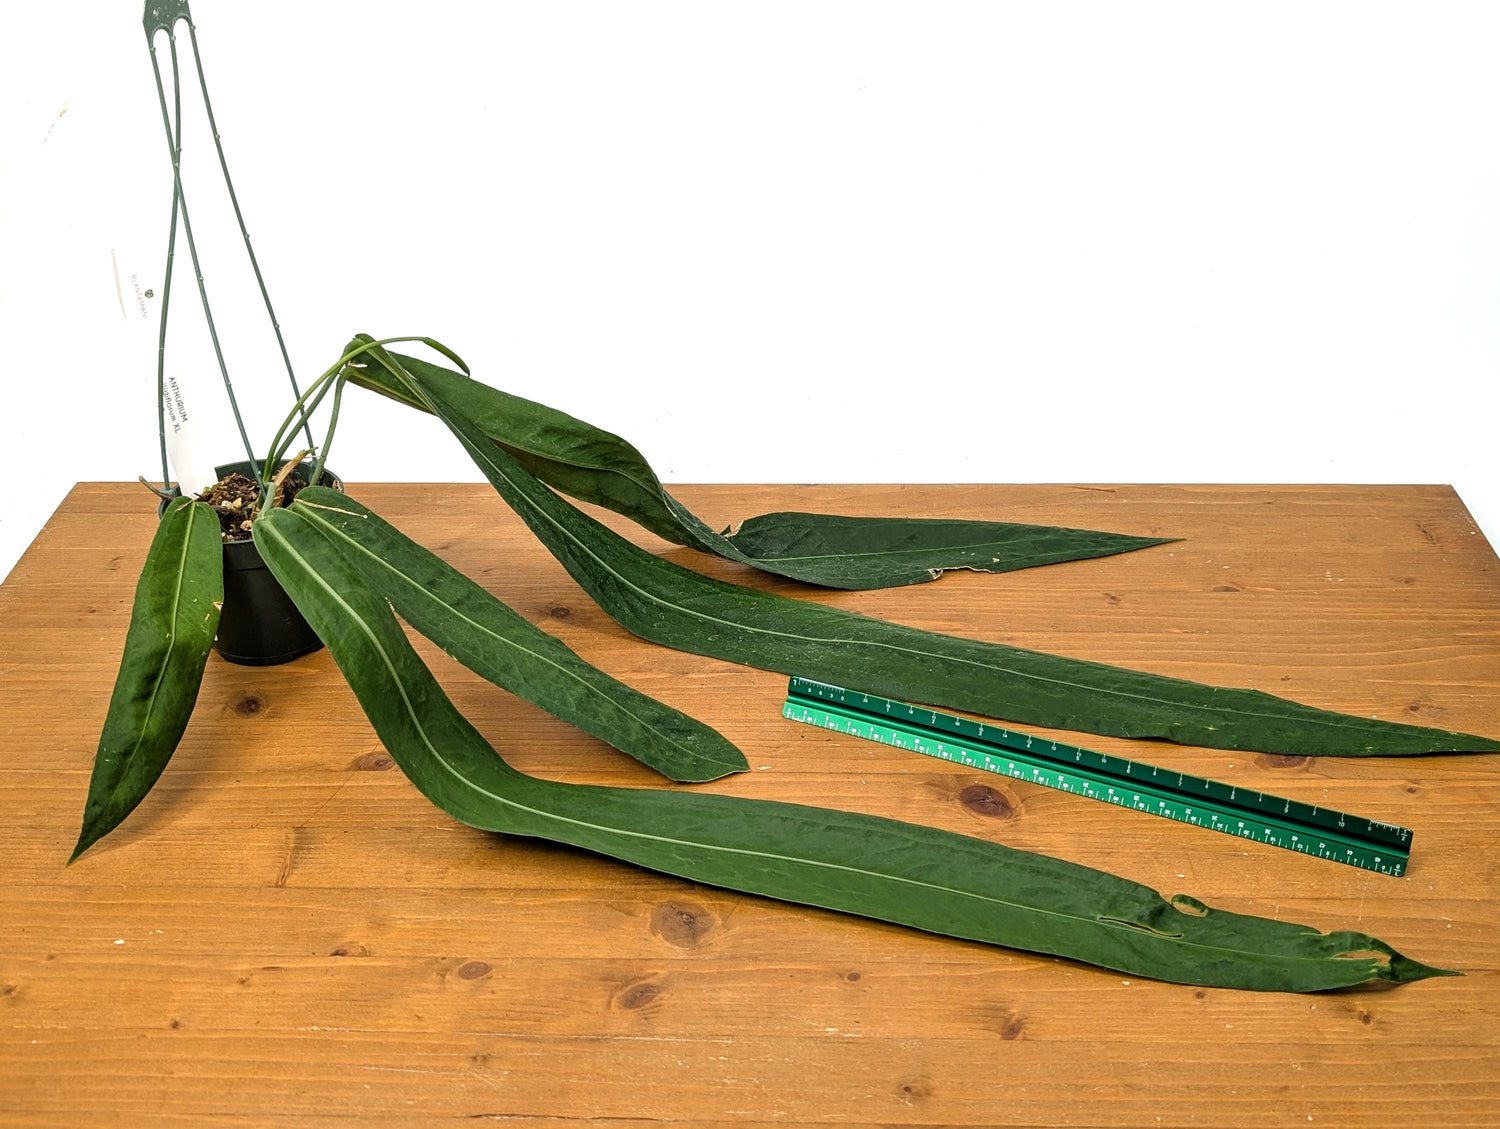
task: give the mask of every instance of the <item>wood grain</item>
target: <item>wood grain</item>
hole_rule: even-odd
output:
[[[0,1124],[32,1127],[513,1125],[621,1129],[659,1121],[686,1125],[997,1126],[1491,1126],[1500,1121],[1499,777],[1493,758],[1291,759],[1070,734],[1085,745],[1407,825],[1417,832],[1409,877],[1392,880],[782,722],[785,678],[659,648],[629,637],[590,602],[486,486],[369,485],[351,491],[605,670],[719,728],[746,751],[753,770],[712,790],[874,812],[1062,856],[1234,910],[1375,933],[1420,960],[1464,970],[1465,977],[1307,997],[1183,988],[697,886],[558,847],[472,832],[432,809],[390,764],[325,652],[280,668],[238,668],[212,657],[192,725],[158,788],[106,843],[65,870],[155,510],[139,486],[79,484],[0,590]],[[613,517],[613,527],[699,571],[915,625],[1281,694],[1322,706],[1500,736],[1500,562],[1448,487],[1042,486],[681,487],[681,498],[716,527],[774,508],[995,518],[1177,536],[1183,541],[1134,554],[997,576],[954,572],[935,584],[870,594],[815,591],[660,543]],[[572,781],[651,785],[649,771],[477,679],[420,643],[457,703],[521,769]]]

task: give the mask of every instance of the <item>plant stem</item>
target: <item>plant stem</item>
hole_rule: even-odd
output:
[[[142,476],[138,476],[138,481],[149,490],[160,498],[169,502],[173,500],[176,496],[167,489],[163,488],[158,488]]]
[[[331,446],[338,421],[342,395],[346,382],[342,367],[335,381],[334,397],[327,431],[309,480],[310,484],[320,485],[328,452]]]
[[[268,502],[272,469],[290,447],[293,438],[287,433],[294,430],[297,415],[314,413],[326,394],[337,370],[332,370],[321,375],[298,399],[291,412],[286,418],[276,432],[259,475],[261,486],[260,506],[262,510]]]
[[[262,490],[260,505],[262,512],[268,502],[267,483],[276,462],[289,448],[292,441],[287,432],[294,428],[298,415],[311,415],[328,391],[330,383],[336,379],[347,364],[372,349],[390,344],[417,341],[431,343],[429,338],[418,336],[401,336],[366,342],[347,352],[332,366],[319,376],[299,398],[277,431],[260,476]],[[338,388],[335,394],[335,406],[323,451],[331,440],[334,427],[337,421],[337,409],[343,381],[338,379]],[[318,467],[320,473],[323,460],[320,456]]]

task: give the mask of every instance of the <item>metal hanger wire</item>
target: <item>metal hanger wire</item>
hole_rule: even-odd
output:
[[[170,471],[166,443],[165,404],[165,350],[175,244],[179,219],[190,253],[196,282],[219,371],[248,460],[260,475],[258,460],[245,427],[216,328],[196,246],[181,177],[182,129],[181,80],[176,31],[179,22],[186,22],[200,92],[225,185],[242,239],[280,351],[294,397],[300,401],[301,393],[274,309],[247,230],[228,167],[207,87],[195,29],[187,0],[146,0],[143,20],[173,171],[173,197],[162,294],[157,363],[157,410],[163,489],[169,487]],[[168,34],[174,104],[170,113],[155,41],[158,31]],[[299,411],[309,449],[315,448],[307,410]]]

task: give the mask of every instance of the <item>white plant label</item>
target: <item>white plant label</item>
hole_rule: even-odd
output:
[[[131,373],[144,371],[154,375],[157,367],[160,326],[162,268],[133,248],[117,247],[111,249],[115,283],[126,334],[126,366]],[[195,414],[183,375],[176,372],[170,358],[165,368],[163,400],[168,457],[174,472],[185,493],[194,493],[215,481],[214,463],[203,455],[199,448]]]

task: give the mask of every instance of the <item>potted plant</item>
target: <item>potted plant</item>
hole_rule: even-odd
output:
[[[1257,691],[1212,686],[911,628],[708,578],[645,551],[572,505],[564,495],[607,506],[671,540],[796,580],[852,589],[926,582],[955,567],[996,571],[1148,547],[1155,539],[991,523],[779,513],[748,519],[734,535],[716,533],[671,496],[633,445],[581,420],[474,380],[455,353],[430,339],[359,337],[297,400],[260,464],[248,531],[261,558],[330,652],[395,763],[430,800],[458,821],[491,831],[562,842],[695,881],[908,925],[941,934],[1069,957],[1135,975],[1208,986],[1305,992],[1376,980],[1398,984],[1448,973],[1405,957],[1377,938],[1220,911],[1091,868],[927,827],[853,813],[671,787],[633,790],[539,780],[512,768],[451,703],[403,633],[396,615],[479,675],[600,738],[677,783],[705,782],[748,767],[742,754],[718,732],[612,679],[355,500],[323,485],[308,485],[277,506],[277,483],[300,424],[316,454],[305,481],[320,482],[346,385],[356,384],[438,417],[500,494],[590,596],[623,626],[650,642],[766,669],[813,676],[883,695],[1044,726],[1276,753],[1353,756],[1500,751],[1494,739],[1331,713]],[[75,859],[129,815],[165,768],[190,715],[224,600],[221,521],[208,502],[181,497],[168,503],[142,571],[119,672],[94,767]],[[421,339],[455,368],[388,350],[387,345]],[[322,442],[312,443],[310,419],[332,397]]]

